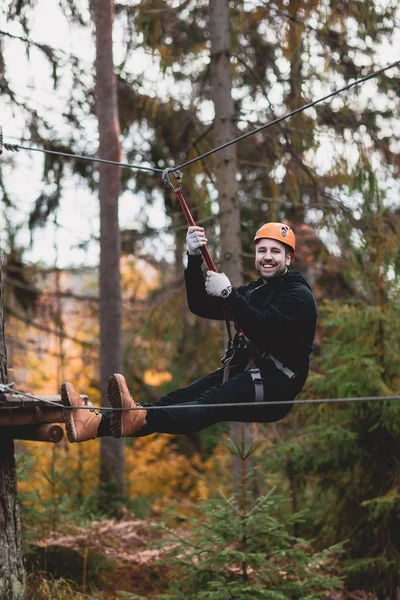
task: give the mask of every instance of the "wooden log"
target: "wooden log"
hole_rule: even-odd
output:
[[[35,395],[31,398],[28,396],[23,396],[12,392],[10,393],[6,393],[0,394],[0,400],[2,404],[0,404],[0,408],[5,404],[15,404],[29,406],[29,404],[33,405],[37,405],[39,400],[43,400],[44,407],[48,402],[53,402],[58,404],[62,404],[60,395]],[[88,395],[81,395],[82,400],[86,403],[88,399]]]
[[[3,408],[0,409],[0,427],[7,426],[29,425],[33,425],[49,423],[64,423],[64,417],[63,410],[57,407],[47,407],[25,407]]]
[[[57,423],[50,423],[52,424],[30,425],[11,426],[7,428],[7,433],[15,439],[58,443],[63,439],[64,433],[63,427]]]

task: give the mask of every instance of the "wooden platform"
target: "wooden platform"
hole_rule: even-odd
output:
[[[7,432],[15,439],[19,439],[54,442],[59,442],[63,438],[64,432],[64,428],[59,425],[65,422],[63,408],[56,405],[61,403],[61,395],[47,396],[36,396],[32,399],[26,396],[10,393],[0,393],[0,428],[7,428]],[[87,396],[82,396],[83,401],[87,400]],[[51,406],[53,402],[56,406]]]
[[[50,423],[60,423],[64,422],[63,409],[57,406],[51,406],[48,402],[53,402],[61,404],[61,396],[51,396],[43,397],[46,401],[41,402],[35,399],[31,400],[27,397],[14,394],[0,394],[0,426],[26,425]]]

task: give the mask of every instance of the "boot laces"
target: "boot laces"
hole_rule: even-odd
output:
[[[90,412],[97,414],[100,414],[99,411],[96,410],[91,401],[88,401],[87,404],[88,408],[89,406]]]

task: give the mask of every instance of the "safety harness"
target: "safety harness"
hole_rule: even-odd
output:
[[[271,360],[277,369],[280,371],[290,380],[294,379],[297,374],[287,367],[278,359],[269,352],[266,351],[260,352],[256,349],[250,341],[246,339],[244,346],[242,341],[242,347],[246,347],[249,354],[249,360],[245,369],[251,376],[254,384],[255,392],[254,402],[264,402],[264,390],[263,381],[260,369],[256,364],[256,359]]]

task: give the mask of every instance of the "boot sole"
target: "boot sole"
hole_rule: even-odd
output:
[[[67,437],[70,443],[73,443],[77,441],[77,435],[72,414],[72,410],[63,410],[63,415],[66,429]],[[64,407],[73,408],[68,395],[67,386],[64,384],[62,384],[61,389],[61,401]]]
[[[113,409],[117,408],[118,409],[122,409],[122,394],[120,388],[118,379],[115,375],[111,375],[108,381],[107,392],[108,398],[111,405]],[[110,420],[110,427],[113,437],[120,438],[122,435],[122,419],[123,413],[119,410],[117,414],[113,413],[113,414]]]

